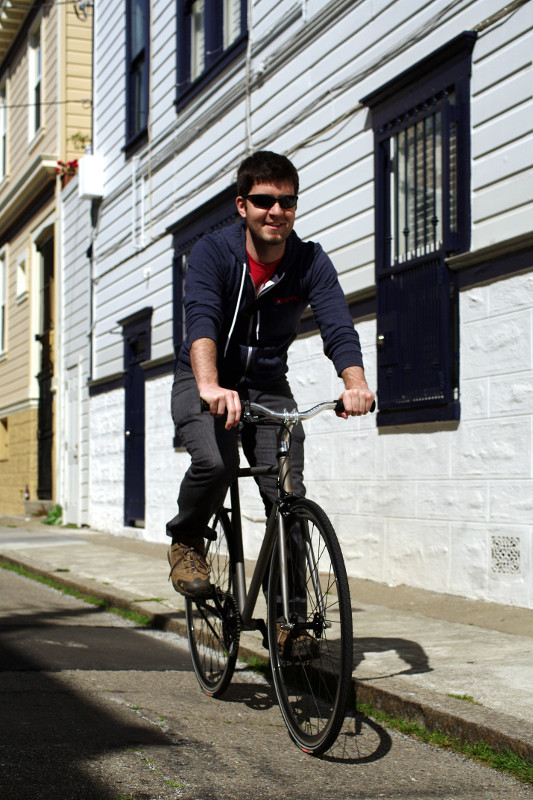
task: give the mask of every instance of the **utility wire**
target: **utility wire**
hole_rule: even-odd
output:
[[[85,98],[81,99],[72,99],[60,101],[49,101],[38,103],[0,104],[0,107],[8,109],[17,108],[21,108],[43,106],[56,106],[71,103],[81,103],[87,108],[92,106],[92,102],[90,98]]]

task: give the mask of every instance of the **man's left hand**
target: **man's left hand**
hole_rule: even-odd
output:
[[[369,388],[365,379],[362,367],[349,367],[343,371],[341,376],[343,379],[346,387],[339,399],[342,399],[344,406],[344,412],[337,412],[337,416],[347,419],[350,416],[359,416],[367,414],[370,411],[375,399],[374,395]]]

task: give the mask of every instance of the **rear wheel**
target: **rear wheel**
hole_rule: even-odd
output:
[[[214,697],[220,696],[227,688],[233,675],[238,652],[240,629],[240,618],[236,602],[232,594],[233,572],[233,563],[230,546],[231,538],[231,524],[226,511],[222,510],[209,525],[216,533],[216,539],[208,542],[206,560],[210,569],[210,577],[213,589],[211,596],[201,600],[186,599],[185,605],[188,639],[194,671],[202,689],[207,694]]]
[[[343,723],[351,683],[353,652],[351,607],[347,577],[340,547],[331,523],[321,508],[311,501],[303,498],[295,501],[285,519],[288,549],[289,606],[291,629],[282,629],[280,574],[278,545],[274,548],[269,579],[268,600],[268,630],[271,663],[275,688],[283,717],[292,738],[303,751],[317,755],[324,752],[334,743]]]

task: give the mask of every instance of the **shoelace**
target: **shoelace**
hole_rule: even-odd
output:
[[[190,559],[191,563],[190,567],[192,572],[202,573],[206,575],[210,572],[209,571],[202,556],[192,547],[190,547],[182,553],[182,554],[171,567],[169,576],[169,580],[171,578],[174,570],[187,557]]]

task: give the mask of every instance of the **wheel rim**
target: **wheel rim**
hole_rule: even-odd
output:
[[[339,582],[346,594],[348,589],[339,570],[338,557],[332,556],[322,532],[325,525],[330,525],[328,520],[314,517],[306,507],[288,517],[292,526],[297,523],[303,530],[314,555],[321,589],[321,596],[315,592],[316,581],[309,558],[305,559],[305,580],[300,581],[300,588],[305,587],[306,605],[294,603],[293,621],[299,620],[294,630],[310,637],[310,645],[305,644],[299,649],[289,648],[289,658],[286,657],[286,647],[281,648],[278,642],[273,643],[274,629],[272,614],[274,607],[273,601],[269,599],[269,630],[273,675],[282,714],[292,737],[303,750],[315,753],[323,752],[334,740],[342,723],[351,673],[351,614],[347,617],[345,603],[339,603]],[[295,585],[293,554],[289,559],[289,584]],[[276,562],[273,570],[272,583],[279,572]]]
[[[226,531],[229,524],[222,516],[213,526],[217,534],[216,540],[209,542],[206,559],[210,569],[210,580],[216,588],[216,595],[201,602],[186,601],[186,616],[189,642],[193,666],[202,689],[211,696],[222,693],[230,681],[237,654],[239,635],[239,616],[236,604],[231,594],[232,583],[231,562],[227,544]]]

